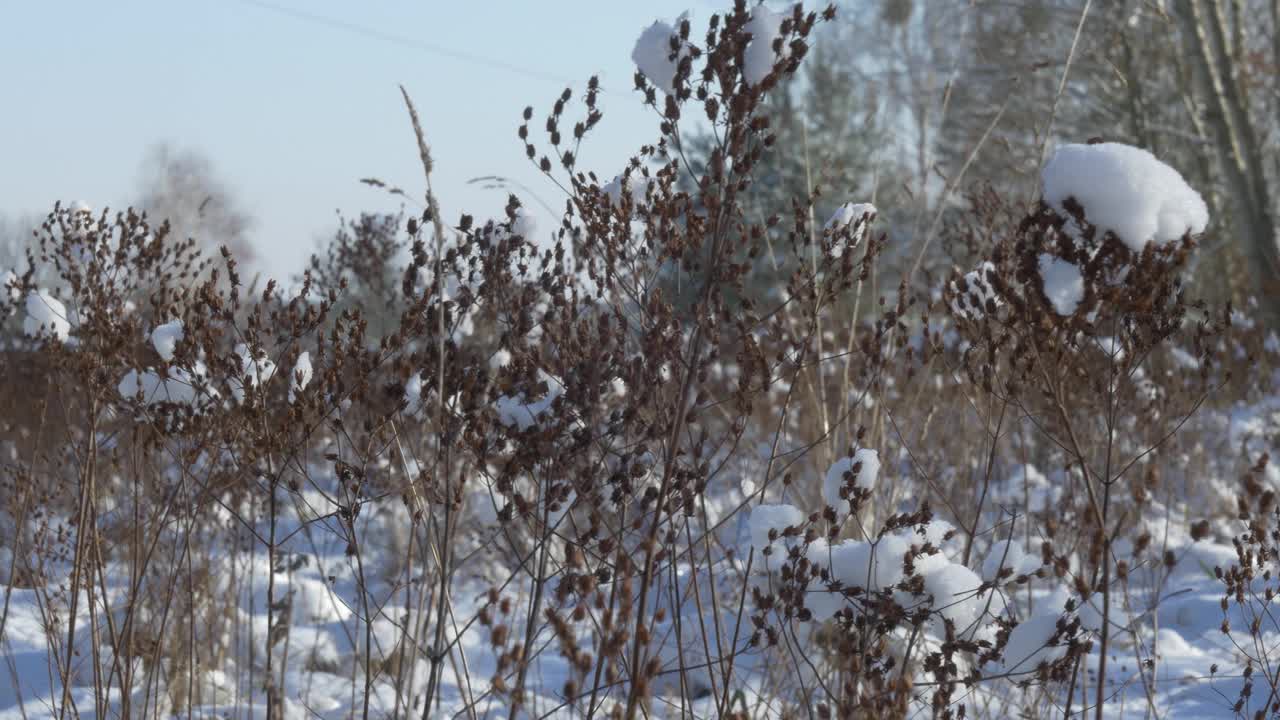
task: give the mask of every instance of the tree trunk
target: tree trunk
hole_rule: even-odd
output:
[[[1239,208],[1244,234],[1242,241],[1253,281],[1253,289],[1267,324],[1273,327],[1280,327],[1280,253],[1270,206],[1270,198],[1256,131],[1241,97],[1238,75],[1228,46],[1222,0],[1210,0],[1211,8],[1207,8],[1202,0],[1181,0],[1178,14],[1184,29],[1183,35],[1207,100],[1206,117],[1230,190]]]

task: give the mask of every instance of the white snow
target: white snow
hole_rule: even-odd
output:
[[[876,207],[869,203],[844,203],[831,216],[825,226],[826,230],[833,232],[849,227],[851,223],[857,223],[863,225],[861,232],[865,233],[866,226],[875,220],[878,212]]]
[[[207,368],[198,360],[190,370],[175,366],[168,368],[163,375],[152,369],[146,369],[141,372],[130,370],[118,384],[117,390],[124,399],[137,398],[140,390],[143,403],[150,406],[159,403],[171,403],[188,407],[198,412],[220,396],[217,390],[209,385]],[[204,385],[200,390],[197,385]]]
[[[1045,295],[1059,315],[1066,316],[1073,314],[1084,296],[1084,280],[1079,268],[1074,264],[1050,254],[1044,253],[1039,256],[1039,267]]]
[[[932,597],[933,607],[943,618],[952,622],[957,632],[972,630],[981,617],[987,601],[986,596],[976,593],[982,584],[982,579],[977,574],[960,564],[945,562],[930,572],[923,573],[924,588]]]
[[[839,459],[827,470],[823,486],[823,500],[841,515],[849,510],[848,498],[840,498],[840,490],[844,483],[844,475],[853,471],[854,466],[860,463],[861,465],[854,479],[854,486],[870,491],[874,489],[881,465],[877,451],[866,448],[858,449],[852,458],[846,456]]]
[[[687,46],[682,46],[676,56],[672,59],[671,38],[676,36],[679,24],[687,17],[686,13],[681,15],[674,26],[663,21],[656,21],[642,32],[634,46],[631,57],[640,72],[657,88],[669,95],[674,94],[674,82],[678,67],[678,61],[689,53]]]
[[[184,327],[181,321],[174,321],[159,325],[151,332],[151,341],[154,348],[165,362],[172,361],[177,344],[184,338]]]
[[[423,388],[423,383],[419,372],[415,372],[408,379],[405,384],[405,391],[404,398],[407,405],[404,411],[409,416],[417,415],[422,410],[423,404],[422,392]]]
[[[15,302],[20,298],[19,277],[11,270],[6,270],[0,278],[0,289],[4,289],[7,293],[9,300]]]
[[[1056,634],[1059,620],[1070,622],[1070,616],[1051,612],[1047,612],[1035,616],[1021,623],[1011,631],[1006,645],[1003,666],[1004,672],[1013,673],[1031,673],[1042,663],[1050,663],[1062,657],[1066,651],[1065,644],[1053,642],[1052,638]]]
[[[502,395],[498,398],[495,406],[498,413],[499,422],[508,427],[514,426],[523,431],[533,426],[551,407],[555,399],[563,393],[563,388],[560,383],[546,373],[539,371],[539,380],[547,384],[547,391],[540,399],[529,401],[523,392],[513,396]]]
[[[1124,344],[1122,340],[1116,337],[1110,336],[1104,336],[1095,338],[1098,349],[1110,359],[1117,361],[1122,360],[1125,356]]]
[[[521,207],[516,209],[511,231],[513,235],[519,236],[532,243],[537,241],[538,224],[536,218],[532,212],[525,208]]]
[[[1280,354],[1280,336],[1277,336],[1276,331],[1269,331],[1264,341],[1263,347],[1269,354]]]
[[[10,577],[10,571],[14,564],[14,556],[12,551],[8,547],[0,546],[0,585],[9,584],[14,579]]]
[[[867,203],[845,203],[836,210],[828,220],[824,228],[825,232],[829,234],[837,234],[847,229],[849,233],[847,248],[853,248],[857,246],[864,240],[871,225],[875,220],[878,212],[874,205]],[[846,244],[842,242],[835,242],[832,248],[833,256],[838,258],[842,256],[846,248]]]
[[[752,36],[744,52],[744,61],[743,76],[746,83],[752,86],[760,84],[769,74],[779,60],[786,59],[790,54],[790,48],[784,43],[780,53],[774,51],[773,43],[781,35],[781,25],[788,15],[781,13],[776,13],[763,5],[758,5],[752,11],[751,17],[744,29]]]
[[[764,556],[759,556],[755,562],[756,569],[764,569],[767,563],[769,567],[776,568],[785,560],[784,549],[790,543],[785,543],[781,537],[784,530],[789,527],[799,527],[807,520],[806,515],[796,507],[788,504],[770,505],[757,505],[750,511],[749,526],[751,546],[761,553],[768,547],[770,554],[767,561]],[[769,537],[771,530],[777,532],[778,540],[771,543]]]
[[[1087,220],[1101,231],[1110,230],[1134,251],[1140,251],[1149,243],[1164,244],[1178,239],[1187,233],[1200,234],[1208,224],[1208,211],[1204,199],[1187,184],[1179,173],[1146,150],[1118,143],[1068,144],[1060,146],[1042,172],[1043,197],[1046,204],[1065,214],[1064,201],[1073,197],[1085,210]]]
[[[1013,573],[1004,579],[1011,579],[1019,575],[1032,573],[1040,567],[1040,561],[1038,557],[1028,554],[1021,544],[1006,539],[995,543],[989,551],[983,564],[982,571],[983,579],[994,581],[1000,579],[1001,570],[1005,568],[1010,569]]]
[[[313,369],[309,352],[305,351],[299,355],[290,377],[291,381],[288,398],[290,405],[294,402],[298,394],[302,392],[307,387],[313,376]]]
[[[956,530],[952,524],[939,518],[935,517],[923,526],[918,533],[918,537],[936,547],[941,548],[947,540],[947,534]]]
[[[845,541],[830,548],[830,571],[832,579],[841,582],[846,587],[858,587],[871,591],[881,590],[894,586],[904,578],[903,557],[911,546],[911,542],[900,535],[889,535],[879,539],[875,544],[859,541]],[[810,561],[825,566],[825,559],[811,557]]]
[[[232,395],[238,403],[243,401],[246,387],[251,388],[256,388],[269,382],[273,376],[276,369],[275,363],[267,357],[258,357],[259,353],[251,349],[248,345],[242,343],[235,346],[235,353],[240,357],[241,365],[239,377],[231,379]]]
[[[959,283],[951,282],[951,288],[953,295],[951,306],[957,315],[976,319],[985,314],[988,302],[999,308],[1003,303],[988,279],[989,275],[995,273],[995,266],[989,261],[984,261],[979,267],[965,274],[964,279],[965,291],[961,292]]]
[[[1051,479],[1034,466],[1027,464],[1018,464],[1011,468],[1007,477],[993,483],[991,490],[991,500],[998,505],[1025,507],[1027,512],[1044,512],[1061,500],[1065,480],[1057,475]]]
[[[906,609],[926,604],[934,614],[928,630],[936,639],[945,637],[944,620],[950,620],[958,632],[973,637],[979,633],[986,637],[993,637],[993,629],[988,621],[1005,611],[1005,600],[987,591],[979,592],[984,582],[977,573],[951,560],[940,549],[952,526],[944,521],[932,521],[922,528],[906,528],[881,537],[874,542],[847,540],[830,546],[821,539],[810,544],[805,555],[810,562],[828,572],[828,576],[844,590],[859,588],[873,593],[893,589],[906,579],[904,560],[909,553],[913,553],[912,570],[923,582],[923,596],[900,589],[894,591],[894,599]],[[819,620],[827,618],[851,603],[840,593],[831,592],[820,582],[810,584],[806,605]],[[925,542],[933,545],[935,551],[922,552]],[[850,608],[859,613],[858,603],[854,602]]]
[[[70,332],[71,326],[65,305],[46,291],[29,292],[26,301],[26,314],[23,325],[25,335],[32,337],[48,336],[61,342],[67,342]]]
[[[608,196],[614,208],[621,208],[624,190],[630,196],[633,206],[644,205],[649,187],[653,184],[653,178],[647,177],[633,170],[630,174],[620,174],[600,189]]]

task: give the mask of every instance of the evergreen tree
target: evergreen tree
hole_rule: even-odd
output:
[[[811,240],[820,235],[827,220],[841,205],[852,202],[893,203],[885,197],[898,192],[888,148],[891,133],[880,118],[880,100],[873,86],[862,79],[856,47],[849,27],[826,27],[811,50],[801,72],[776,89],[767,100],[767,113],[776,141],[760,164],[760,172],[743,201],[762,219],[777,215],[785,221],[799,211],[810,218]],[[776,298],[784,291],[793,268],[785,259],[793,254],[778,252],[754,258],[752,278],[746,289],[757,300]],[[711,132],[694,135],[684,149],[694,175],[700,174],[717,140]],[[810,207],[795,207],[793,198],[812,197]],[[771,235],[772,242],[788,242],[781,231]]]

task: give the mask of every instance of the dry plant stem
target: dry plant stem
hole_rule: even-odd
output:
[[[1049,370],[1037,344],[1032,341],[1031,346],[1042,378],[1062,421],[1070,442],[1070,446],[1062,446],[1073,454],[1080,466],[1090,505],[1098,522],[1103,523],[1103,510],[1096,493],[1093,475],[1089,468],[1085,455],[1062,396],[1062,388],[1050,375]],[[1020,408],[1025,416],[1032,417],[1031,413],[1025,408]]]
[[[1144,645],[1139,631],[1138,618],[1134,617],[1131,609],[1133,605],[1130,595],[1130,588],[1127,578],[1122,581],[1124,598],[1124,604],[1127,609],[1127,624],[1130,633],[1134,639],[1134,658],[1137,671],[1143,686],[1144,695],[1147,701],[1148,713],[1152,716],[1158,716],[1155,695],[1155,678],[1154,673],[1148,677],[1146,664],[1142,656]],[[1152,651],[1154,655],[1154,635],[1152,639],[1153,646]]]
[[[463,633],[476,618],[472,618],[466,626],[459,628],[451,597],[446,596],[446,609],[448,613],[454,639],[448,645],[447,650],[455,677],[455,681],[465,690],[467,702],[466,711],[471,720],[476,720],[474,693],[471,682],[471,677],[465,648],[461,647],[458,642],[463,637]],[[458,646],[457,653],[460,659],[461,669],[458,668],[459,660],[453,656],[454,646]],[[452,563],[455,569],[461,564],[465,564],[466,559]],[[455,522],[455,531],[457,526]]]
[[[913,468],[929,487],[930,491],[940,499],[947,508],[958,519],[962,516],[934,478],[928,473],[912,451],[892,412],[885,411],[885,415],[898,440],[906,452]],[[976,535],[978,531],[977,525],[971,528],[963,528],[963,522],[958,520],[961,524],[963,529],[970,536]]]
[[[592,720],[597,709],[597,700],[599,691],[601,687],[601,677],[606,660],[604,649],[608,639],[605,634],[609,630],[607,628],[597,633],[598,640],[595,645],[595,665],[590,694],[587,705],[586,720]],[[611,611],[616,607],[619,583],[615,582],[610,584],[610,593],[606,607]],[[614,539],[618,541],[618,546],[621,547],[622,528],[627,524],[626,510],[625,506],[620,513],[618,529]]]
[[[408,706],[404,701],[405,678],[408,664],[406,659],[413,623],[408,620],[412,617],[413,585],[412,581],[416,558],[414,552],[418,544],[416,540],[420,521],[416,513],[410,524],[410,539],[406,550],[407,554],[404,585],[404,596],[403,615],[405,622],[401,629],[398,646],[394,651],[398,659],[395,680],[396,694],[393,711],[394,717],[401,717],[402,705]],[[402,463],[402,467],[406,465],[398,432],[393,421],[392,431]],[[415,496],[415,511],[418,504]]]
[[[694,561],[695,570],[692,574],[691,582],[698,618],[698,628],[705,658],[721,658],[722,647],[719,634],[719,625],[717,621],[714,628],[716,635],[716,654],[713,656],[706,628],[705,615],[696,569],[697,565]],[[709,570],[710,600],[714,607],[717,600],[714,583],[714,565],[708,543],[706,556]],[[716,674],[709,671],[712,695],[717,705],[717,714],[723,716],[724,710],[720,703],[720,696]],[[686,522],[684,526],[686,541],[690,548],[695,547],[690,527],[690,523]],[[706,519],[705,494],[701,503],[701,512],[704,528],[707,524]],[[673,562],[671,566],[674,572],[677,563]],[[713,617],[718,620],[718,611]],[[680,664],[684,663],[682,655]]]
[[[267,611],[268,621],[265,658],[265,689],[267,696],[267,720],[274,720],[279,717],[281,701],[275,675],[273,646],[278,632],[277,603],[275,597],[276,590],[275,585],[277,542],[277,531],[278,513],[276,480],[272,472],[268,486],[269,495],[268,500],[269,527],[267,553],[268,563]]]
[[[722,689],[723,695],[719,706],[729,708],[729,688],[731,684],[734,662],[737,656],[737,650],[742,624],[742,618],[745,608],[747,592],[740,592],[738,600],[738,606],[735,618],[734,634],[730,644],[730,652],[722,683]],[[749,551],[746,565],[745,574],[749,577],[754,561],[754,547]]]
[[[662,480],[655,505],[654,517],[643,545],[645,552],[632,645],[631,666],[632,673],[644,672],[641,661],[645,651],[644,644],[640,641],[642,625],[646,619],[649,588],[654,574],[653,565],[656,552],[658,530],[662,523],[662,515],[673,476],[678,442],[686,419],[693,384],[700,364],[705,340],[700,316],[696,323],[690,343],[691,348],[676,406],[676,414],[667,448],[667,456]],[[710,300],[721,258],[721,245],[726,231],[723,210],[729,203],[724,203],[717,215],[717,221],[712,232],[708,280],[702,291],[699,302],[693,305],[696,313]],[[634,718],[638,703],[640,686],[632,677],[625,717],[629,720]],[[732,655],[724,686],[726,697],[732,664]]]
[[[187,660],[186,710],[187,720],[191,720],[193,712],[193,706],[196,701],[195,692],[195,676],[198,665],[198,653],[196,645],[196,594],[194,584],[194,575],[190,545],[185,548],[184,554],[187,570],[187,580],[188,634],[187,639],[188,649]],[[194,519],[188,523],[186,531],[189,536],[193,531]]]
[[[1001,400],[1001,408],[994,431],[991,436],[991,445],[981,491],[978,501],[970,531],[967,535],[963,556],[963,565],[969,565],[976,530],[981,519],[994,468],[1001,430],[1008,406],[1008,400]]]
[[[93,666],[95,698],[95,710],[101,716],[105,715],[107,704],[107,685],[109,678],[104,681],[102,673],[103,666],[102,655],[103,640],[101,636],[98,605],[102,604],[108,618],[110,610],[105,589],[100,598],[96,597],[97,591],[95,583],[103,574],[100,548],[101,538],[97,530],[98,516],[96,505],[96,492],[91,492],[88,498],[89,521],[88,526],[81,526],[77,532],[88,534],[88,543],[85,547],[91,555],[86,559],[89,564],[89,576],[86,583],[86,596],[89,612],[91,649],[90,656]],[[94,457],[91,463],[96,465],[97,419],[95,415],[90,442],[90,452]]]
[[[684,643],[680,641],[683,636],[682,619],[683,600],[680,596],[678,585],[677,568],[675,563],[669,563],[667,567],[671,585],[674,590],[668,592],[668,606],[673,620],[677,654],[677,667],[679,671],[680,697],[680,718],[687,717],[687,709],[686,704],[689,693],[688,677],[689,667],[685,658]]]
[[[167,594],[162,609],[160,626],[158,630],[158,637],[164,637],[173,608],[174,594]],[[184,555],[189,549],[191,534],[185,533],[183,539],[183,545],[181,549],[175,551],[175,556],[169,559],[171,563],[177,564],[178,558]],[[161,654],[164,649],[158,641],[154,646],[151,659],[152,667],[160,668]],[[152,674],[151,681],[155,683],[159,682],[159,671]],[[152,693],[148,692],[148,701]],[[152,692],[155,689],[153,685]]]
[[[91,513],[92,501],[96,488],[97,426],[97,407],[95,399],[89,410],[91,420],[88,452],[82,463],[83,469],[80,475],[79,513],[77,523],[76,544],[70,589],[71,596],[69,610],[65,664],[62,670],[62,697],[59,709],[59,720],[65,720],[67,708],[71,703],[70,695],[72,659],[75,653],[75,640],[79,599],[84,568],[89,559],[87,545],[92,535],[85,530],[91,522],[96,522]],[[95,687],[100,688],[100,666],[95,657]],[[92,608],[93,594],[90,589],[88,600]]]
[[[1103,514],[1100,530],[1103,534],[1102,577],[1103,612],[1099,661],[1096,712],[1097,720],[1102,720],[1105,696],[1107,654],[1109,650],[1110,634],[1112,545],[1114,534],[1108,530],[1107,523],[1111,500],[1111,489],[1116,479],[1111,476],[1117,405],[1116,396],[1116,357],[1111,353],[1107,391],[1107,409],[1105,429],[1107,434],[1103,482],[1104,486]],[[1116,330],[1113,319],[1113,338]],[[1085,13],[1089,9],[1086,4]]]
[[[814,204],[809,202],[807,208],[809,228],[810,258],[813,272],[816,278],[818,271],[818,240],[816,234],[816,219],[814,213]],[[818,394],[818,406],[821,413],[823,435],[827,434],[830,430],[826,397],[826,387],[822,380],[820,372],[815,368],[815,382]],[[807,196],[813,197],[813,181],[808,140],[807,123],[802,122],[803,155]],[[821,300],[814,303],[813,319],[816,329],[814,334],[817,345],[817,357],[823,357],[823,341],[820,311],[821,307]],[[869,235],[869,227],[863,232]],[[825,456],[823,461],[831,459]]]
[[[539,627],[538,622],[541,612],[547,577],[547,567],[551,532],[550,523],[550,515],[551,499],[543,497],[542,535],[538,544],[538,556],[537,568],[533,577],[533,586],[531,593],[529,611],[526,621],[524,647],[524,657],[520,659],[514,694],[514,698],[511,716],[514,720],[522,706],[528,669],[532,662],[531,649]]]
[[[418,636],[419,630],[425,630],[429,618],[426,609],[431,604],[426,591],[418,593],[417,609],[418,618],[423,618],[422,624],[415,623],[411,634],[407,628],[402,629],[397,678],[397,705],[403,696],[413,697],[413,675],[407,657],[410,643],[420,650],[423,646],[422,641]],[[424,544],[417,531],[421,523],[420,518],[432,518],[430,511],[425,505],[415,483],[410,482],[408,487],[415,515],[411,524],[408,565],[406,569],[406,578],[412,578],[414,550]],[[475,718],[475,699],[470,680],[470,674],[465,651],[460,651],[463,669],[458,682],[465,687],[468,700],[466,710],[470,718]],[[406,477],[412,477],[408,462],[409,456],[402,445],[397,424],[394,420],[389,425]],[[447,608],[454,633],[454,640],[450,642],[448,650],[455,675],[459,675],[452,653],[452,647],[462,636],[462,632],[458,630],[452,604],[446,595]],[[437,566],[441,565],[438,543],[432,543],[430,537],[432,522],[423,527],[423,534],[427,539],[427,548],[423,549],[424,573],[426,568],[426,549],[432,549]],[[406,582],[404,613],[406,618],[412,617],[412,582]],[[453,534],[449,533],[446,545],[452,546]],[[422,466],[420,462],[414,457],[415,466]],[[408,679],[406,692],[406,672]],[[426,650],[429,657],[432,651]]]
[[[1035,355],[1035,359],[1046,388],[1049,392],[1070,439],[1072,451],[1076,458],[1081,470],[1091,508],[1099,522],[1105,529],[1104,515],[1095,494],[1090,472],[1078,439],[1061,396],[1059,385],[1051,378],[1037,344],[1033,342],[1030,345]],[[1072,677],[1068,687],[1067,704],[1065,716],[1069,717],[1074,688],[1083,658],[1079,658],[1073,665]],[[1026,408],[1020,408],[1025,416],[1032,417]],[[1081,676],[1083,696],[1085,678]],[[1082,714],[1085,710],[1083,706],[1087,705],[1087,701],[1082,701]],[[1047,432],[1042,427],[1041,432]]]
[[[136,598],[141,593],[145,577],[154,555],[159,546],[161,533],[169,521],[169,517],[176,504],[173,496],[168,496],[161,504],[162,509],[152,537],[145,545],[145,551],[140,560],[136,561],[133,580],[129,590],[129,596]],[[152,668],[147,681],[147,688],[142,715],[146,716],[151,697],[151,692],[158,681],[158,661],[161,648],[157,644],[150,659]],[[130,647],[135,625],[139,603],[131,603],[126,611],[124,636],[128,638],[125,647]],[[134,533],[140,543],[143,538],[139,535],[141,526],[140,522],[135,525]],[[164,616],[161,622],[161,632],[167,621],[168,605],[166,601]],[[135,501],[135,512],[140,512],[140,504]]]
[[[903,278],[903,283],[909,285],[919,268],[941,222],[947,202],[951,195],[961,183],[967,171],[1011,104],[1013,97],[1011,94],[1002,105],[968,155],[955,177],[948,182],[938,202],[938,209],[927,231],[909,270]]]
[[[427,691],[423,707],[424,720],[429,712],[439,684],[445,631],[444,612],[451,570],[449,560],[452,551],[451,546],[439,545],[439,586],[436,604],[434,635],[429,661],[431,665]],[[435,259],[437,280],[442,277],[444,231],[439,206],[432,189],[431,177],[433,162],[417,112],[405,88],[400,86],[401,92],[411,119],[424,172],[426,201],[435,233],[436,249]],[[441,433],[439,437],[445,460],[445,502],[444,517],[445,531],[440,540],[447,538],[452,529],[454,520],[452,510],[454,502],[451,490],[448,486],[450,449],[445,446],[443,430],[445,318],[443,312],[438,312],[439,324],[437,330],[438,354],[439,360],[436,411],[437,426]]]
[[[373,675],[371,665],[374,648],[372,630],[373,617],[370,610],[369,599],[369,592],[367,587],[363,559],[355,522],[355,512],[348,516],[347,531],[356,562],[356,577],[362,616],[365,625],[364,648],[364,691],[362,700],[361,717],[367,720],[369,711],[369,699],[372,693]],[[359,503],[359,499],[348,499],[351,504]]]
[[[1064,93],[1078,44],[1092,4],[1092,0],[1086,0],[1082,8],[1081,13],[1065,63],[1059,86],[1051,105],[1048,119],[1044,133],[1044,139],[1038,154],[1038,163],[1036,176],[1038,177],[1045,161],[1049,139],[1051,137],[1059,103]],[[1038,188],[1032,188],[1032,197]],[[1027,198],[1029,204],[1031,198]]]
[[[662,516],[674,474],[679,442],[704,349],[704,334],[701,318],[698,318],[690,343],[687,363],[676,406],[676,413],[668,442],[664,472],[654,509],[654,516],[644,543],[644,556],[635,622],[636,626],[632,642],[631,664],[632,674],[644,671],[641,663],[645,648],[640,639],[642,624],[646,622],[649,590],[653,577],[658,531],[662,524]],[[719,268],[721,239],[725,231],[723,218],[718,216],[711,249],[710,272],[699,303],[695,307],[695,311],[708,301],[715,285],[715,274]],[[638,707],[640,686],[633,677],[624,718],[633,720]]]

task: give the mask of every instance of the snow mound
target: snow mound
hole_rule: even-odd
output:
[[[299,355],[290,377],[291,381],[288,398],[290,405],[294,402],[298,394],[306,388],[313,376],[313,369],[309,353],[305,351]]]
[[[924,591],[932,596],[932,607],[944,619],[951,622],[958,632],[966,633],[972,631],[981,619],[987,601],[985,596],[978,593],[983,581],[977,574],[960,564],[945,562],[932,571],[923,574]]]
[[[865,218],[865,225],[869,225],[876,217],[878,211],[876,207],[869,203],[845,203],[834,212],[825,225],[825,229],[834,232],[849,226],[853,223],[861,221]]]
[[[936,517],[926,523],[917,527],[914,531],[915,536],[936,547],[941,548],[948,539],[948,535],[954,532],[955,528],[951,523]]]
[[[1201,196],[1189,186],[1178,172],[1144,149],[1118,143],[1068,144],[1059,147],[1042,172],[1043,199],[1046,204],[1066,215],[1064,203],[1072,197],[1085,209],[1088,221],[1102,231],[1110,230],[1130,248],[1139,253],[1148,243],[1164,244],[1177,240],[1187,233],[1196,234],[1203,232],[1208,222],[1207,205]]]
[[[210,386],[206,366],[197,361],[190,370],[179,367],[171,367],[163,375],[151,369],[141,371],[130,370],[118,384],[117,390],[124,399],[134,399],[141,395],[142,402],[149,406],[161,403],[170,403],[188,407],[197,412],[219,397],[218,391]]]
[[[988,303],[997,308],[1003,303],[988,278],[995,273],[995,266],[989,261],[984,261],[978,268],[965,274],[962,282],[953,281],[949,284],[953,295],[950,305],[957,315],[976,319],[986,314]]]
[[[832,580],[840,583],[846,588],[858,587],[870,591],[879,591],[892,587],[904,579],[903,558],[913,545],[909,538],[900,534],[882,536],[875,544],[859,541],[845,541],[829,547],[824,544],[811,544],[806,557],[817,567],[828,569]]]
[[[829,219],[824,227],[825,231],[831,234],[839,233],[848,229],[850,236],[848,246],[852,248],[858,246],[866,236],[871,224],[875,221],[878,211],[874,205],[867,203],[845,203],[838,208]],[[844,249],[843,244],[837,243],[833,248],[833,256],[838,257],[842,256]]]
[[[778,61],[786,59],[790,54],[790,48],[784,44],[780,54],[774,51],[773,44],[781,34],[781,25],[788,15],[784,13],[776,13],[762,4],[752,10],[751,18],[743,29],[752,36],[744,52],[743,79],[749,85],[754,86],[760,84],[771,72]]]
[[[782,532],[788,527],[798,527],[806,521],[806,515],[793,505],[781,504],[779,505],[758,505],[751,511],[749,519],[749,528],[751,543],[754,548],[762,552],[767,548],[770,550],[769,564],[776,567],[783,561],[782,554],[784,546],[781,539]],[[779,537],[778,541],[771,543],[769,536],[771,530],[776,531]],[[757,566],[763,568],[765,563],[763,557]]]
[[[629,174],[620,174],[600,189],[609,198],[613,208],[621,208],[624,192],[630,197],[633,206],[638,206],[645,203],[649,187],[653,184],[653,179],[636,172]]]
[[[61,342],[66,342],[69,336],[71,327],[65,305],[46,291],[28,293],[26,300],[26,315],[23,325],[25,335],[32,337],[49,336]]]
[[[499,422],[508,427],[516,426],[521,431],[529,429],[551,408],[556,398],[563,393],[563,386],[549,375],[539,370],[539,379],[547,385],[547,390],[541,399],[531,400],[522,392],[514,396],[503,395],[497,399],[496,406]]]
[[[267,357],[257,357],[258,353],[242,342],[235,347],[235,353],[239,356],[241,363],[240,377],[231,379],[232,393],[237,402],[243,402],[246,387],[255,389],[269,382],[274,375],[277,365]]]
[[[823,500],[838,512],[848,511],[848,499],[840,497],[840,491],[845,482],[844,477],[846,473],[851,473],[856,465],[860,465],[854,479],[854,486],[870,491],[874,489],[881,465],[877,451],[865,448],[861,448],[851,457],[843,457],[837,461],[828,469],[823,486]]]
[[[1060,620],[1065,623],[1071,620],[1071,616],[1055,613],[1043,613],[1035,616],[1021,623],[1010,632],[1003,659],[1004,672],[1015,674],[1034,672],[1042,664],[1049,664],[1064,656],[1067,648],[1065,643],[1054,639],[1058,633],[1058,625]]]
[[[687,18],[686,12],[679,17],[674,26],[663,21],[656,21],[642,32],[637,40],[632,52],[631,57],[637,68],[653,85],[668,95],[674,94],[674,82],[680,60],[689,53],[687,45],[682,45],[673,59],[671,43],[673,37],[677,35],[677,26]]]
[[[405,384],[405,390],[404,399],[406,403],[405,414],[412,416],[417,415],[423,408],[423,381],[420,373],[415,372],[408,379]]]
[[[522,207],[515,210],[515,218],[512,222],[511,231],[513,235],[521,237],[529,242],[536,242],[537,238],[538,223],[535,216],[528,210]]]
[[[177,345],[184,337],[184,327],[181,321],[174,321],[157,326],[153,330],[150,337],[152,345],[165,362],[172,361]]]
[[[1041,254],[1039,258],[1039,267],[1045,295],[1059,315],[1066,316],[1073,314],[1084,297],[1084,281],[1081,271],[1075,264],[1050,254]]]
[[[16,301],[20,298],[19,279],[15,273],[11,270],[6,270],[0,278],[0,290],[5,290],[10,301]]]
[[[1000,579],[1001,571],[1006,568],[1012,571],[1010,578],[1032,573],[1040,567],[1040,561],[1036,556],[1028,554],[1021,544],[1006,540],[995,543],[987,555],[982,568],[982,579],[994,581]]]

